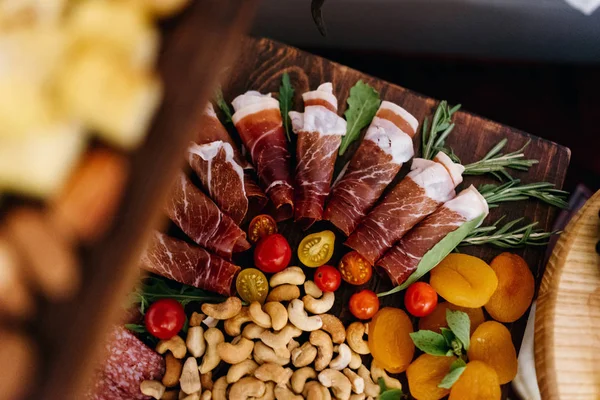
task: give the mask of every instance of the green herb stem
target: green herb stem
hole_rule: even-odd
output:
[[[445,141],[456,125],[452,121],[452,116],[461,108],[460,104],[450,108],[446,100],[440,102],[433,116],[431,123],[428,118],[425,118],[422,128],[422,157],[426,159],[433,159],[436,154],[440,151],[447,153],[454,161],[459,160],[451,149],[445,148]]]
[[[509,141],[505,138],[497,144],[479,161],[466,165],[463,175],[476,175],[491,174],[501,181],[507,179],[512,181],[512,177],[507,170],[508,168],[523,171],[528,171],[530,167],[538,163],[538,160],[530,159],[525,159],[524,151],[531,141],[529,141],[519,150],[506,154],[500,153]]]
[[[458,246],[463,246],[489,244],[506,249],[517,248],[521,248],[525,246],[542,246],[548,244],[548,240],[554,235],[561,233],[560,231],[547,232],[540,229],[535,229],[538,223],[534,222],[519,228],[514,228],[524,219],[521,218],[511,221],[498,228],[499,224],[505,217],[501,217],[493,226],[486,226],[477,228],[470,233]]]
[[[497,207],[498,203],[525,200],[531,198],[535,198],[553,206],[563,209],[566,209],[570,206],[566,200],[569,193],[561,190],[555,189],[555,185],[547,182],[539,182],[527,184],[520,184],[520,180],[512,180],[500,185],[490,184],[480,186],[478,189],[485,199],[490,207]]]

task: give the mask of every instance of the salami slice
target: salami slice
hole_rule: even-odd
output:
[[[175,281],[231,297],[236,292],[231,288],[235,278],[241,268],[197,246],[192,246],[185,242],[171,237],[162,233],[154,232],[153,237],[141,259],[141,267],[148,271]]]
[[[297,142],[297,163],[295,179],[295,220],[305,229],[309,228],[313,223],[322,219],[324,203],[329,193],[335,163],[342,136],[346,134],[346,121],[337,114],[338,101],[333,94],[333,88],[331,83],[326,83],[319,86],[317,90],[309,92],[303,94],[305,109],[304,113],[289,112],[294,132],[298,135]]]
[[[166,206],[166,213],[175,224],[195,242],[218,255],[230,259],[233,252],[243,251],[251,247],[247,241],[245,232],[239,228],[233,220],[221,212],[214,202],[194,185],[185,174],[180,173],[171,192],[171,196]]]
[[[383,101],[375,117],[371,123],[360,145],[334,185],[324,216],[328,220],[348,236],[354,231],[360,222],[380,197],[384,190],[394,178],[403,164],[414,155],[412,138],[418,127],[418,121],[409,113],[401,107],[388,101]]]

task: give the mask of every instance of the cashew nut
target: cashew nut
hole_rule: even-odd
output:
[[[212,317],[206,317],[202,322],[206,327],[210,328],[214,328],[218,325],[219,321],[219,320]]]
[[[164,354],[170,350],[174,357],[180,359],[184,358],[187,352],[187,349],[185,343],[181,337],[175,334],[171,339],[159,341],[156,347],[156,351],[160,354]]]
[[[303,397],[295,394],[289,389],[285,386],[276,386],[275,389],[275,396],[277,400],[303,400]]]
[[[288,308],[288,313],[289,321],[294,325],[303,331],[309,332],[317,330],[322,327],[322,321],[320,317],[316,315],[309,317],[304,308],[304,304],[301,300],[295,299],[289,303]]]
[[[323,294],[322,290],[312,281],[309,280],[304,283],[304,289],[306,294],[311,296],[315,298],[320,298]]]
[[[342,322],[338,318],[333,315],[329,314],[324,314],[320,316],[323,322],[323,325],[321,329],[330,334],[334,343],[339,344],[344,343],[346,339],[346,331],[344,326]]]
[[[358,375],[363,379],[365,387],[364,388],[364,392],[367,396],[371,397],[375,397],[379,396],[380,390],[379,385],[372,380],[370,373],[367,368],[362,364],[357,371]]]
[[[328,366],[331,361],[333,353],[333,345],[331,339],[329,335],[323,331],[319,330],[313,331],[310,335],[309,340],[312,345],[316,346],[318,350],[318,354],[315,363],[315,367],[316,371],[322,371]]]
[[[275,351],[270,347],[266,345],[262,342],[256,342],[254,348],[253,355],[254,359],[257,363],[262,364],[266,362],[272,362],[281,365],[286,365],[290,362],[290,358],[281,357],[276,355]]]
[[[346,340],[351,349],[356,353],[365,355],[370,353],[367,341],[366,342],[363,338],[366,332],[366,326],[361,322],[354,322],[349,325],[346,331]]]
[[[390,377],[384,369],[374,360],[373,360],[371,364],[371,376],[376,383],[381,378],[383,378],[385,385],[390,389],[402,389],[402,384],[397,379]]]
[[[299,347],[300,347],[300,343],[297,341],[293,339],[291,339],[287,346],[288,350],[291,352],[295,349]]]
[[[182,397],[183,390],[181,393],[180,391],[180,399],[183,400],[200,400],[200,394],[198,393],[193,393],[188,395],[184,397]]]
[[[166,364],[165,373],[162,379],[162,384],[167,387],[172,387],[176,386],[179,382],[183,366],[181,360],[174,357],[171,353],[167,353],[165,359],[165,366]]]
[[[249,310],[250,317],[255,324],[261,327],[266,329],[271,328],[272,325],[270,316],[262,310],[262,305],[256,301],[251,303],[248,310]]]
[[[274,288],[275,287],[285,284],[298,285],[302,285],[305,281],[306,278],[302,268],[295,266],[289,267],[273,275],[270,280],[270,286]]]
[[[226,376],[229,384],[235,383],[243,377],[247,375],[252,375],[258,367],[258,365],[255,361],[251,359],[247,359],[237,364],[232,365],[229,369]]]
[[[144,395],[149,396],[155,399],[161,399],[164,394],[166,389],[164,385],[160,382],[155,380],[146,380],[140,383],[140,390]]]
[[[251,324],[246,325],[243,330],[242,332],[242,336],[248,339],[252,340],[259,339],[261,334],[265,332],[265,328],[263,328],[259,326],[254,323],[249,323]]]
[[[316,381],[310,381],[305,384],[304,389],[302,393],[306,400],[331,400],[331,395],[328,389]]]
[[[317,375],[314,369],[310,367],[304,367],[299,369],[294,372],[291,378],[291,386],[293,391],[298,394],[302,393],[304,389],[306,381],[309,379],[316,379]]]
[[[238,314],[231,318],[226,320],[224,324],[224,328],[226,333],[230,336],[234,337],[240,335],[241,331],[241,327],[243,324],[252,321],[247,307],[242,307],[241,311]]]
[[[305,309],[314,314],[324,314],[332,308],[335,301],[335,294],[332,292],[325,292],[322,297],[317,299],[312,296],[308,295],[304,296],[302,300],[304,304]]]
[[[329,367],[336,370],[342,370],[348,366],[351,360],[351,351],[347,344],[342,344],[338,346],[338,351],[339,355],[334,359],[330,362]]]
[[[292,364],[297,368],[304,367],[312,363],[315,359],[317,355],[317,348],[310,343],[306,341],[300,348],[294,349],[291,353]]]
[[[351,349],[351,360],[349,364],[349,368],[353,370],[355,370],[359,368],[362,364],[362,359],[360,355]]]
[[[190,326],[187,333],[186,342],[187,349],[189,353],[193,356],[198,358],[203,356],[206,349],[206,343],[204,337],[204,329],[200,326]]]
[[[362,394],[364,391],[365,387],[365,383],[363,378],[362,378],[349,368],[345,368],[343,371],[344,375],[348,378],[352,386],[352,391],[357,394]]]
[[[232,297],[227,298],[224,302],[217,304],[204,303],[201,307],[202,312],[208,316],[220,320],[225,320],[233,317],[238,314],[241,310],[242,304],[241,300],[237,297]]]
[[[266,331],[261,334],[260,338],[263,343],[275,350],[275,353],[280,357],[289,358],[290,354],[289,350],[286,346],[292,339],[301,335],[302,331],[296,327],[288,323],[283,329],[276,333],[270,331]]]
[[[212,398],[212,392],[209,390],[205,390],[200,397],[200,399],[198,400],[211,400]]]
[[[189,326],[191,327],[200,326],[202,322],[206,317],[204,314],[200,314],[196,312],[193,312],[192,315],[189,320]]]
[[[227,389],[228,385],[227,378],[226,376],[222,376],[214,382],[212,392],[212,399],[215,400],[227,400]]]
[[[260,366],[254,371],[254,376],[258,379],[264,382],[271,381],[275,382],[278,385],[283,385],[291,379],[293,372],[290,368],[283,368],[281,365],[273,363],[265,363]]]
[[[364,400],[366,399],[366,395],[363,393],[359,394],[353,394],[350,396],[350,400]]]
[[[240,340],[235,343],[225,343],[225,342],[217,344],[217,351],[220,358],[225,362],[229,364],[237,364],[243,361],[249,357],[252,353],[254,346],[254,342],[246,338],[240,337]]]
[[[266,390],[265,383],[253,377],[244,377],[237,382],[232,385],[229,392],[229,400],[246,400],[252,397],[258,397],[263,396]]]
[[[277,302],[290,301],[294,299],[298,299],[300,296],[300,291],[298,287],[294,285],[284,284],[273,288],[267,297],[266,302]]]
[[[263,307],[265,312],[269,315],[272,324],[272,328],[276,331],[283,329],[286,325],[288,321],[288,315],[286,307],[282,304],[278,302],[267,302]]]
[[[327,388],[331,388],[336,399],[345,400],[349,400],[351,392],[351,384],[348,378],[341,372],[336,370],[331,369],[327,369],[319,373],[318,378],[319,382]]]
[[[212,375],[212,371],[201,375],[200,374],[201,386],[203,389],[212,391],[213,386]]]
[[[198,393],[201,389],[200,374],[196,358],[192,357],[188,357],[185,362],[183,367],[181,376],[179,380],[181,390],[187,394]]]
[[[200,369],[200,373],[203,374],[207,373],[213,370],[220,363],[221,359],[217,350],[217,345],[224,342],[224,335],[219,329],[215,328],[208,328],[204,334],[204,337],[207,343],[207,349],[201,363]]]

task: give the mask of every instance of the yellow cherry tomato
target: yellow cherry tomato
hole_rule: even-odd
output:
[[[249,303],[256,301],[263,303],[266,299],[269,287],[267,278],[260,270],[253,268],[248,268],[241,271],[238,275],[236,281],[236,289],[240,297],[245,301]]]
[[[298,257],[303,264],[308,267],[318,267],[324,265],[331,259],[334,249],[335,235],[331,230],[327,230],[320,232],[311,234],[305,237],[301,242],[298,248]]]

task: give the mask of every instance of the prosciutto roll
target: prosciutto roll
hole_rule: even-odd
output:
[[[141,267],[148,271],[175,281],[227,296],[235,295],[235,290],[231,288],[235,278],[240,270],[238,266],[210,253],[204,249],[196,246],[192,246],[185,242],[171,237],[162,233],[154,232],[152,239],[141,259]]]
[[[185,174],[180,173],[172,190],[171,195],[166,207],[166,213],[175,224],[196,243],[220,256],[230,259],[233,252],[240,252],[248,249],[250,245],[246,240],[246,235],[231,218],[221,212],[214,202],[194,185]]]
[[[489,210],[487,202],[474,186],[470,186],[453,199],[447,202],[413,228],[376,264],[388,274],[394,285],[399,285],[405,282],[416,269],[424,255],[450,233],[454,231],[467,222],[488,214]]]
[[[305,229],[309,228],[314,222],[322,219],[325,200],[329,194],[331,181],[337,154],[341,141],[342,136],[346,134],[346,121],[337,114],[338,104],[337,99],[333,94],[332,83],[326,83],[319,86],[317,90],[304,93],[303,97],[305,108],[304,113],[290,112],[289,115],[291,119],[293,130],[298,136],[297,141],[297,163],[295,179],[295,220]]]
[[[399,240],[412,228],[427,216],[431,214],[442,204],[455,196],[454,188],[462,182],[462,173],[464,169],[462,165],[453,163],[448,156],[440,152],[433,161],[422,159],[414,159],[411,168],[411,172],[391,190],[389,194],[371,211],[361,224],[350,236],[345,243],[349,247],[355,250],[373,265]]]
[[[294,194],[292,177],[290,171],[290,155],[288,151],[278,100],[271,98],[271,94],[265,95],[255,91],[250,91],[235,98],[232,103],[235,111],[232,119],[245,145],[249,151],[260,181],[264,188],[267,195],[275,207],[277,220],[281,221],[292,217],[294,209]]]
[[[348,236],[354,231],[362,219],[380,197],[384,190],[394,178],[404,163],[410,159],[414,154],[412,139],[418,129],[418,121],[409,113],[401,107],[388,101],[383,101],[368,129],[359,147],[332,188],[332,195],[327,205],[324,217]]]

